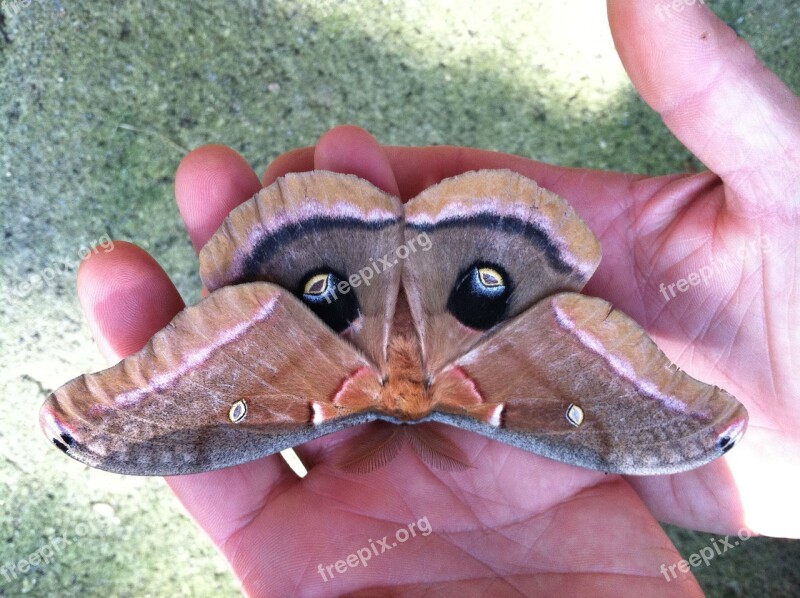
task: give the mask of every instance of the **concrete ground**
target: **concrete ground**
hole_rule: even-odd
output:
[[[50,545],[52,557],[24,572],[0,576],[0,596],[235,596],[238,590],[222,559],[191,523],[161,480],[123,477],[87,469],[55,452],[38,430],[37,411],[46,394],[72,376],[104,366],[94,348],[76,300],[73,274],[83,251],[108,237],[133,241],[148,249],[174,278],[187,303],[198,300],[197,264],[171,196],[175,167],[188,149],[210,142],[226,143],[239,150],[258,171],[284,150],[311,143],[334,123],[352,122],[371,130],[382,143],[414,145],[444,143],[503,150],[555,163],[656,174],[702,168],[637,97],[622,70],[607,31],[602,2],[582,0],[439,3],[425,1],[311,2],[241,0],[93,2],[86,0],[3,0],[0,16],[0,209],[2,220],[0,331],[2,400],[0,404],[0,569]],[[695,573],[709,596],[790,595],[800,587],[800,542],[753,538]],[[780,0],[718,0],[713,8],[755,47],[762,59],[796,90],[800,91],[797,28],[800,6]],[[710,542],[709,535],[669,528],[685,557]]]

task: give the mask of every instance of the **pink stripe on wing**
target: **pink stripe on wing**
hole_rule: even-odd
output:
[[[115,398],[116,405],[123,408],[132,406],[139,402],[142,398],[154,392],[162,391],[182,376],[206,362],[216,351],[224,346],[233,342],[248,332],[252,327],[265,320],[270,316],[274,309],[278,297],[273,297],[266,303],[261,305],[249,320],[237,324],[231,328],[222,331],[215,337],[211,343],[186,354],[177,368],[153,377],[145,388],[138,388],[122,393]]]

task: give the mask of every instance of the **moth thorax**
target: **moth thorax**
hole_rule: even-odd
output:
[[[409,421],[420,419],[430,413],[430,402],[427,395],[427,390],[423,383],[423,377],[420,347],[416,336],[406,335],[397,335],[392,338],[389,344],[388,357],[388,374],[381,393],[381,400],[386,410],[399,419]]]

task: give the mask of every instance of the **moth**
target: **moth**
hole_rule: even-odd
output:
[[[599,242],[567,202],[523,176],[505,169],[469,172],[440,182],[405,204],[356,176],[320,171],[286,175],[232,211],[200,253],[200,274],[211,295],[180,313],[138,353],[101,372],[80,376],[49,395],[39,415],[45,433],[65,454],[91,466],[123,474],[168,475],[199,472],[243,463],[351,426],[375,422],[342,459],[343,468],[366,472],[389,462],[407,441],[432,466],[454,470],[470,463],[458,446],[431,421],[458,427],[570,465],[623,474],[666,474],[694,468],[722,455],[742,437],[747,423],[747,410],[725,390],[698,381],[672,365],[637,323],[605,301],[579,293],[602,259]]]

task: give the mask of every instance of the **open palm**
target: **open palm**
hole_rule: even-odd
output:
[[[743,441],[725,457],[689,473],[625,479],[564,465],[456,429],[447,432],[472,459],[473,468],[456,474],[432,471],[407,450],[385,468],[366,475],[344,474],[330,465],[330,450],[354,433],[348,430],[297,448],[311,472],[299,481],[277,455],[220,471],[168,479],[172,489],[227,557],[246,590],[253,595],[328,594],[393,588],[414,594],[438,586],[469,594],[575,592],[601,587],[604,593],[700,593],[693,579],[683,575],[668,583],[660,568],[681,559],[654,519],[730,534],[743,527],[775,535],[800,535],[800,523],[787,483],[800,473],[800,408],[790,400],[798,395],[798,306],[797,181],[800,170],[800,103],[733,33],[702,6],[660,22],[649,1],[609,1],[610,22],[621,57],[638,90],[674,132],[712,172],[656,178],[553,167],[518,157],[462,148],[382,147],[362,129],[341,126],[325,134],[315,147],[294,150],[272,162],[261,182],[243,159],[227,147],[205,145],[183,160],[176,176],[176,196],[192,242],[199,250],[231,209],[282,174],[316,168],[357,174],[405,200],[445,177],[479,168],[513,168],[569,200],[601,240],[605,259],[585,292],[608,299],[643,325],[673,360],[695,377],[725,387],[747,406],[752,421]],[[113,253],[98,252],[80,266],[79,295],[99,343],[109,357],[119,358],[136,351],[184,306],[176,290],[156,262],[135,245],[119,243]]]

